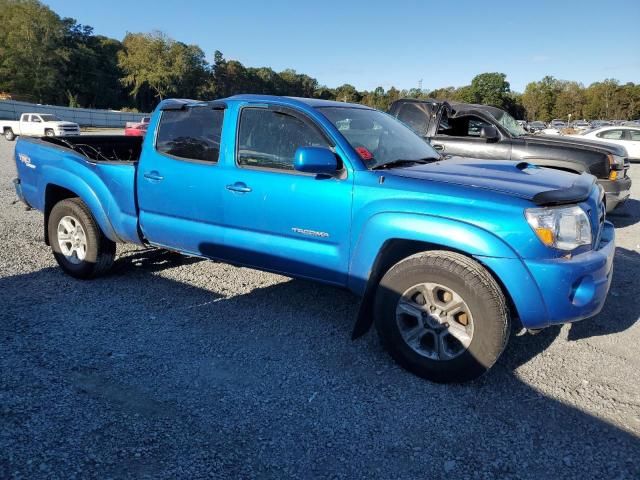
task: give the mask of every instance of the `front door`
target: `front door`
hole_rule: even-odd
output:
[[[150,243],[169,248],[201,255],[200,246],[204,244],[222,242],[222,206],[223,179],[218,164],[220,152],[221,133],[225,110],[215,106],[202,104],[177,110],[167,110],[162,112],[159,122],[155,145],[151,146],[152,138],[146,138],[144,152],[138,170],[137,185],[140,225],[142,231]]]
[[[22,126],[22,133],[27,135],[40,136],[44,134],[44,131],[42,127],[42,123],[40,117],[37,115],[27,115],[27,122]]]
[[[482,159],[507,160],[511,159],[511,144],[509,140],[501,137],[497,140],[489,140],[480,136],[481,127],[496,127],[489,120],[474,114],[449,116],[450,111],[444,106],[439,118],[437,128],[431,140],[431,145],[442,154]]]
[[[322,146],[333,149],[331,141],[313,121],[301,113],[288,109],[250,105],[240,110],[236,150],[236,166],[226,170],[225,190],[224,195],[225,257],[236,262],[296,276],[307,277],[338,284],[346,284],[348,267],[353,177],[345,168],[334,176],[320,176],[301,173],[293,169],[294,154],[299,146]]]

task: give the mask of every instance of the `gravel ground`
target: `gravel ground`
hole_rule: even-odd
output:
[[[10,179],[14,177],[13,144],[0,139],[0,478],[6,478],[341,478],[629,478],[640,478],[640,295],[640,201],[632,200],[614,217],[619,238],[613,287],[603,312],[593,319],[570,326],[545,330],[537,336],[514,337],[495,369],[478,381],[457,387],[431,384],[399,369],[381,349],[373,332],[353,343],[349,337],[357,309],[357,298],[342,290],[267,273],[150,250],[122,247],[112,275],[86,283],[63,275],[43,241],[42,215],[16,202]],[[634,197],[640,199],[640,165],[633,165]]]

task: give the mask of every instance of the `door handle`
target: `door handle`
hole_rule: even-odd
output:
[[[164,177],[158,172],[156,171],[149,171],[151,172],[146,172],[144,173],[144,177],[149,180],[157,182],[163,180]]]
[[[252,191],[252,189],[242,182],[237,182],[226,186],[227,191],[228,190],[233,191],[241,193],[247,193]]]
[[[445,149],[445,145],[441,144],[433,144],[432,146],[435,150],[440,151],[444,151]]]

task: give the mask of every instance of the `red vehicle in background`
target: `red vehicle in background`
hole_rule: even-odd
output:
[[[124,132],[125,136],[145,136],[150,121],[150,117],[143,117],[141,122],[128,122],[126,123]]]

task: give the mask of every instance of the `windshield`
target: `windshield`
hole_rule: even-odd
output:
[[[495,117],[498,122],[504,127],[508,130],[511,135],[516,137],[526,135],[527,133],[524,129],[511,115],[504,111],[500,111]]]
[[[319,111],[330,121],[331,121],[364,161],[367,168],[371,169],[397,161],[419,161],[427,159],[440,159],[440,154],[423,139],[402,123],[391,116],[376,110],[348,107],[318,107]]]
[[[41,114],[40,116],[43,122],[60,121],[60,117],[59,119],[57,116],[50,114]]]

